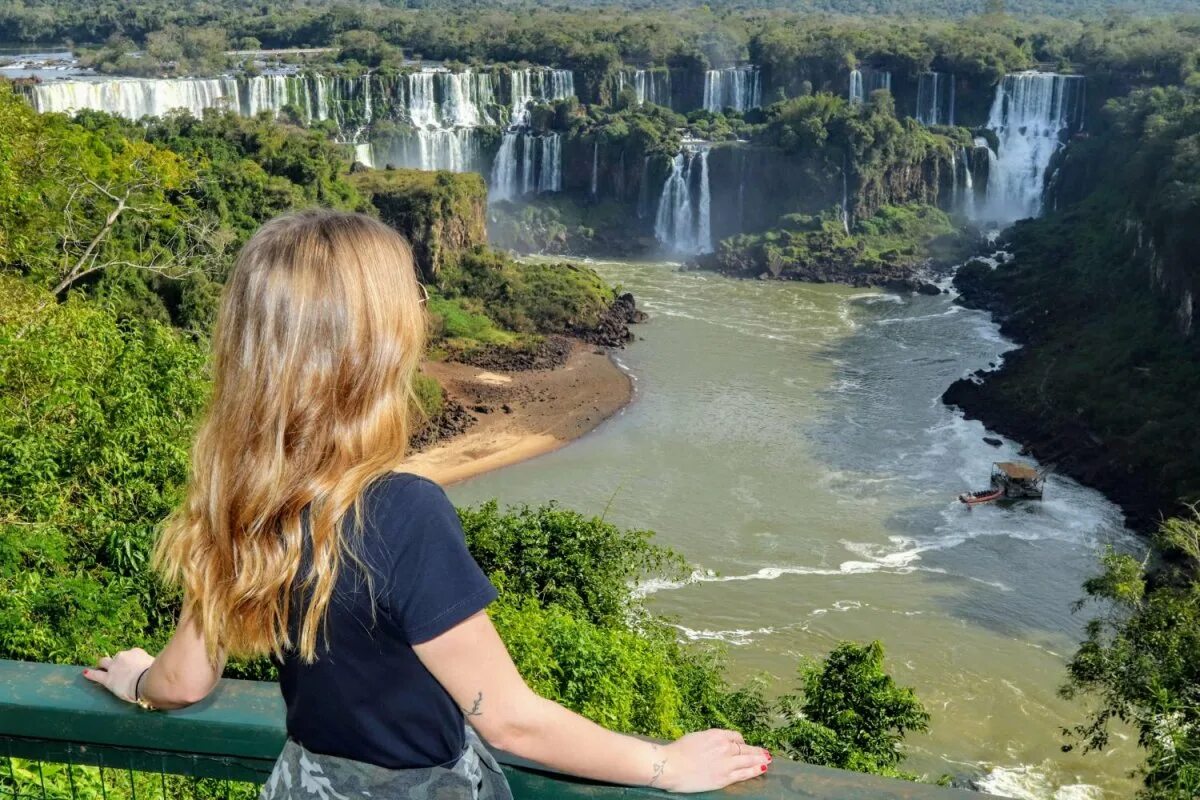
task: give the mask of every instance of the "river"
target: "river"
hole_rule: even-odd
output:
[[[652,610],[673,618],[684,638],[726,642],[734,679],[764,672],[780,677],[774,691],[789,690],[799,657],[823,654],[839,640],[882,640],[893,676],[915,689],[932,714],[930,734],[908,737],[909,768],[929,774],[977,778],[988,791],[1014,797],[1086,798],[1130,795],[1134,784],[1126,775],[1138,758],[1133,742],[1120,735],[1106,754],[1062,754],[1061,728],[1083,721],[1082,706],[1057,697],[1067,659],[1080,639],[1086,615],[1070,612],[1105,546],[1138,548],[1118,509],[1097,492],[1052,475],[1042,502],[968,509],[954,499],[960,491],[986,485],[991,461],[1017,457],[1018,446],[1006,440],[998,449],[982,441],[985,430],[941,405],[939,395],[954,379],[999,360],[1009,347],[987,315],[956,306],[949,295],[902,297],[836,286],[733,280],[658,263],[597,262],[593,266],[607,279],[634,293],[651,317],[618,360],[636,378],[636,398],[626,411],[561,451],[452,487],[455,502],[537,503],[552,500],[625,526],[651,529],[697,566],[686,584],[644,586]]]

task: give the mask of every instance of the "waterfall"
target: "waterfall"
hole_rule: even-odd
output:
[[[962,169],[963,174],[962,187],[965,199],[962,203],[963,209],[968,218],[973,218],[975,214],[975,193],[972,161],[970,151],[965,148],[960,148]],[[956,188],[957,190],[958,183],[956,174]]]
[[[518,133],[510,131],[503,135],[501,145],[494,160],[489,190],[489,199],[498,201],[503,200],[512,200],[519,193],[517,185],[517,161],[516,150],[518,143]]]
[[[145,116],[161,116],[175,109],[183,109],[198,117],[208,108],[224,108],[241,113],[256,113],[272,94],[268,87],[274,83],[265,76],[249,79],[244,104],[237,79],[230,78],[208,79],[141,79],[123,78],[99,80],[77,80],[49,81],[31,86],[29,92],[34,108],[40,112],[58,112],[71,113],[86,109],[105,111],[130,119],[139,119]]]
[[[522,68],[512,70],[509,77],[510,103],[509,123],[492,166],[489,199],[493,201],[512,200],[534,192],[557,192],[562,190],[562,138],[558,132],[539,134],[530,130],[532,105],[552,102],[574,96],[574,77],[572,71],[546,68]]]
[[[509,130],[503,135],[500,147],[494,160],[490,178],[489,197],[491,201],[514,201],[524,195],[536,192],[557,192],[562,190],[562,139],[559,133],[541,135],[527,131]]]
[[[649,170],[650,156],[644,156],[639,186],[639,196],[637,210],[637,218],[643,219],[649,214]]]
[[[840,208],[840,216],[845,234],[850,234],[850,219],[849,204],[848,181],[847,156],[844,154],[843,159],[843,163],[841,171],[842,175],[843,190]]]
[[[670,105],[671,93],[670,74],[668,70],[623,69],[617,73],[618,87],[618,93],[628,86],[632,86],[637,105],[652,104],[666,106]]]
[[[510,127],[521,127],[529,125],[529,105],[549,103],[575,96],[574,77],[573,72],[569,70],[542,68],[513,69],[510,75],[511,115],[509,121]]]
[[[561,161],[561,137],[559,133],[551,133],[541,137],[541,156],[539,166],[538,192],[559,192],[562,188]]]
[[[710,112],[720,112],[727,107],[737,112],[743,112],[761,106],[761,84],[758,68],[751,65],[707,71],[705,75],[703,98],[703,107]]]
[[[955,125],[955,78],[953,74],[934,72],[926,72],[918,76],[918,84],[916,118],[922,125]]]
[[[985,216],[1000,222],[1008,222],[1039,215],[1041,208],[1045,173],[1052,157],[1072,130],[1081,125],[1084,78],[1050,73],[1025,72],[1006,76],[998,85],[987,125],[997,136],[998,148],[991,158],[987,186]]]
[[[863,67],[851,71],[850,75],[848,101],[854,105],[862,105],[872,92],[881,89],[891,90],[891,71]]]
[[[593,147],[593,156],[590,189],[590,194],[592,198],[598,197],[598,137],[594,140]]]
[[[707,147],[693,150],[686,148],[672,160],[672,170],[664,183],[655,219],[655,238],[677,254],[698,254],[712,252],[711,229],[711,198],[707,160],[708,152]],[[694,169],[699,163],[699,170]]]

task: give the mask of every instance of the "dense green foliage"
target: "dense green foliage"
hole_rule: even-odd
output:
[[[488,192],[482,177],[476,173],[457,173],[390,169],[362,171],[352,176],[352,183],[368,197],[384,222],[404,234],[411,244],[424,273],[423,280],[433,284],[442,265],[464,251],[486,243],[484,212]]]
[[[173,620],[173,595],[162,591],[146,567],[156,527],[180,499],[193,423],[206,398],[205,353],[187,338],[158,322],[123,323],[106,304],[75,297],[59,305],[45,292],[11,275],[0,275],[0,502],[0,657],[86,663],[135,639],[161,646],[165,626]]]
[[[519,263],[508,257],[482,247],[462,255],[453,265],[446,266],[439,277],[439,289],[450,298],[471,298],[481,304],[491,318],[510,330],[526,333],[544,332],[567,333],[594,328],[615,298],[613,292],[593,270],[570,263],[550,264],[541,262]]]
[[[996,267],[978,261],[961,269],[957,281],[969,302],[1000,312],[1005,331],[1025,344],[980,386],[960,381],[948,395],[997,428],[1030,443],[1036,455],[1100,487],[1122,504],[1137,524],[1147,526],[1176,513],[1156,534],[1157,554],[1143,562],[1126,554],[1108,553],[1102,573],[1083,587],[1102,615],[1088,624],[1086,640],[1069,664],[1068,696],[1091,695],[1099,702],[1086,721],[1070,732],[1090,750],[1107,747],[1112,722],[1132,724],[1144,753],[1144,797],[1192,799],[1200,788],[1200,719],[1197,715],[1200,653],[1200,523],[1187,505],[1200,499],[1200,462],[1194,435],[1200,420],[1200,353],[1193,301],[1200,286],[1195,256],[1200,228],[1200,90],[1194,86],[1144,89],[1109,102],[1086,138],[1075,139],[1058,160],[1045,217],[1016,224],[1003,238],[1012,258]]]
[[[1200,580],[1200,515],[1164,522],[1155,539],[1165,563],[1150,572],[1146,563],[1131,556],[1110,552],[1104,560],[1104,572],[1084,585],[1089,598],[1106,610],[1103,616],[1089,623],[1087,639],[1069,665],[1069,681],[1063,692],[1069,697],[1084,693],[1098,697],[1099,703],[1088,722],[1073,731],[1089,749],[1102,749],[1108,744],[1111,724],[1116,721],[1132,726],[1145,753],[1143,797],[1179,800],[1200,795]]]
[[[788,215],[780,220],[781,228],[757,234],[741,234],[721,241],[716,251],[706,263],[714,268],[731,274],[756,277],[764,274],[778,278],[818,281],[830,280],[858,285],[883,285],[892,280],[901,281],[911,274],[914,267],[932,258],[950,262],[971,245],[958,239],[955,228],[945,213],[930,206],[887,206],[848,232],[836,209],[820,216]]]

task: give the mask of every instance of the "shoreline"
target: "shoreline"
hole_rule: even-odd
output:
[[[629,405],[634,396],[632,378],[615,363],[608,351],[573,339],[571,352],[564,365],[548,370],[503,371],[450,362],[430,362],[422,365],[422,372],[440,381],[448,398],[459,402],[477,421],[461,434],[408,457],[401,468],[447,486],[558,450],[593,430]]]

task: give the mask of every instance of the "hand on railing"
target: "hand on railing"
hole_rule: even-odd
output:
[[[770,753],[764,749],[746,744],[741,734],[735,731],[713,729],[686,735],[672,743],[661,747],[663,754],[661,779],[652,784],[668,791],[686,793],[718,790],[735,783],[759,776],[766,772],[772,759]]]
[[[140,647],[119,652],[116,656],[101,658],[96,667],[83,670],[83,675],[86,679],[103,686],[118,698],[131,703],[139,703],[138,681],[154,662],[155,658]]]

